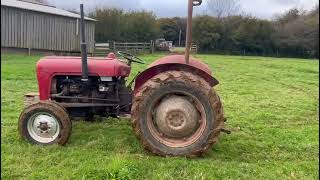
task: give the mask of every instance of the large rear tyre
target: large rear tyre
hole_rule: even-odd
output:
[[[19,120],[18,126],[19,132],[22,138],[30,143],[34,144],[45,145],[50,145],[57,144],[62,145],[66,144],[70,136],[72,127],[70,118],[66,110],[57,104],[52,102],[38,102],[40,103],[33,104],[25,108],[21,114]]]
[[[205,80],[198,76],[188,72],[178,71],[169,71],[160,74],[147,81],[135,96],[133,102],[132,113],[133,127],[136,134],[145,148],[155,154],[163,156],[185,156],[190,157],[199,156],[206,152],[211,146],[217,142],[224,125],[223,108],[221,104],[220,99],[215,92]]]

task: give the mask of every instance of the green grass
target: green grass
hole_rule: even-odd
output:
[[[228,119],[227,127],[234,132],[230,135],[223,134],[220,140],[204,157],[194,159],[157,157],[145,151],[135,137],[128,121],[124,120],[111,119],[99,122],[74,122],[72,135],[68,144],[64,147],[55,146],[46,147],[31,145],[20,139],[17,130],[17,123],[19,115],[23,107],[23,95],[28,92],[37,90],[37,83],[35,75],[35,64],[40,57],[6,54],[1,54],[1,61],[1,172],[1,179],[149,179],[306,179],[306,180],[319,178],[319,81],[319,61],[296,59],[280,59],[255,57],[199,55],[198,58],[209,64],[220,84],[216,87],[223,100],[226,115]],[[163,55],[142,56],[150,63]],[[142,70],[147,66],[134,65],[133,75]]]
[[[172,51],[177,52],[185,52],[185,47],[176,47],[172,48]]]

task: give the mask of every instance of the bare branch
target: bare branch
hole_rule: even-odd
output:
[[[227,17],[232,15],[236,15],[240,13],[241,9],[240,0],[208,0],[207,5],[208,11],[211,12],[212,15],[219,18],[223,17]]]

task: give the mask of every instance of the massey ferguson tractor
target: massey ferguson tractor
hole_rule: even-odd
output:
[[[131,83],[126,81],[130,75],[132,63],[144,64],[144,60],[125,52],[110,53],[105,58],[87,57],[84,29],[84,21],[83,4],[80,5],[81,13],[81,57],[44,57],[37,64],[36,68],[39,90],[38,94],[27,94],[25,102],[26,106],[20,116],[18,126],[22,138],[31,143],[42,145],[51,145],[55,144],[64,145],[68,142],[71,133],[72,125],[71,119],[78,118],[90,119],[95,116],[108,117],[119,117],[130,114],[133,130],[144,148],[155,154],[162,156],[178,156],[191,157],[198,156],[204,153],[216,143],[221,132],[225,132],[224,127],[224,117],[222,104],[218,95],[212,88],[220,83],[212,76],[212,72],[207,65],[197,60],[189,58],[190,53],[193,7],[201,4],[203,0],[189,0],[187,31],[187,43],[185,55],[172,55],[161,58],[153,63],[144,71],[138,74]]]

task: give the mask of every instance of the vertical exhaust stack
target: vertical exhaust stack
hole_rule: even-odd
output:
[[[82,66],[82,81],[88,81],[88,74],[87,53],[87,45],[85,41],[85,28],[84,15],[84,11],[83,4],[80,4],[80,8],[81,18],[80,22],[81,38],[81,43],[80,41],[81,48]]]
[[[186,64],[189,64],[190,52],[192,41],[192,22],[193,10],[193,6],[200,6],[202,4],[202,0],[188,0],[188,11],[187,28],[186,43],[185,58]]]

